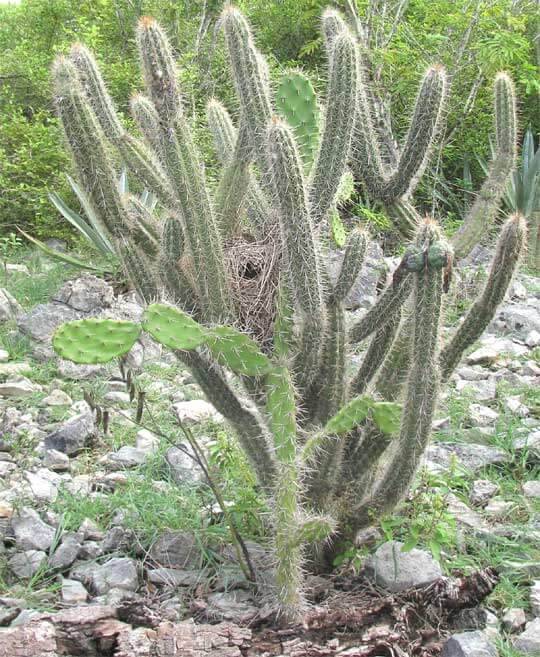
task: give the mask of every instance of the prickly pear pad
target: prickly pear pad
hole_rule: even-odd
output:
[[[215,358],[222,364],[238,374],[249,376],[263,376],[270,371],[272,364],[268,357],[261,352],[257,343],[248,336],[231,327],[221,326],[209,331],[207,343]]]
[[[204,343],[208,338],[208,331],[200,325],[186,313],[174,307],[163,304],[152,304],[146,309],[143,320],[143,327],[158,342],[172,349],[187,350],[192,350]]]
[[[276,106],[281,116],[288,122],[292,129],[299,145],[303,160],[308,170],[314,161],[318,146],[319,138],[319,112],[313,87],[309,79],[299,71],[291,71],[281,76],[276,95]]]
[[[128,352],[140,335],[141,327],[133,322],[107,319],[84,319],[65,323],[57,329],[53,337],[53,347],[58,355],[67,360],[81,364],[92,364],[105,363]]]

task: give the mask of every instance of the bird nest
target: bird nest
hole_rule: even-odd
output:
[[[264,241],[257,241],[246,235],[239,235],[225,247],[225,257],[231,292],[239,327],[251,334],[262,347],[266,345],[272,340],[275,317],[281,253],[279,240],[271,238]]]

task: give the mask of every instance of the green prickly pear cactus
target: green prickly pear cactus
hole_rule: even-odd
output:
[[[208,338],[208,332],[186,313],[174,307],[163,304],[152,304],[146,310],[143,322],[144,329],[158,342],[172,349],[187,350],[192,350],[204,343]]]
[[[319,125],[320,117],[315,92],[309,79],[299,71],[289,71],[280,78],[276,95],[276,107],[281,116],[289,123],[298,142],[302,158],[308,172],[316,156],[319,140]]]
[[[74,321],[64,324],[57,329],[53,337],[53,346],[56,352],[63,358],[81,364],[94,364],[105,363],[128,352],[140,335],[141,327],[133,322],[105,319],[84,319]]]
[[[270,371],[272,365],[270,360],[261,352],[257,343],[248,336],[229,326],[220,326],[208,332],[207,344],[217,361],[238,374],[249,376],[263,376]]]

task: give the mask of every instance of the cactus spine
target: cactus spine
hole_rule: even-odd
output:
[[[302,590],[306,546],[323,544],[333,532],[348,539],[375,514],[396,506],[409,486],[428,439],[441,375],[449,375],[462,353],[483,330],[505,293],[523,246],[525,231],[522,218],[512,217],[502,230],[485,290],[468,317],[439,355],[441,302],[451,269],[451,252],[434,220],[421,221],[410,197],[428,159],[444,105],[447,78],[440,67],[431,67],[423,78],[407,137],[394,158],[373,126],[373,95],[366,81],[365,52],[338,13],[326,10],[323,22],[329,69],[324,127],[309,177],[300,154],[297,135],[274,113],[267,66],[241,12],[227,4],[221,19],[240,108],[238,128],[217,100],[208,104],[208,121],[223,170],[216,191],[208,184],[191,126],[184,109],[172,50],[162,29],[150,18],[142,19],[136,32],[146,90],[132,99],[131,110],[143,138],[135,138],[123,128],[92,55],[82,46],[74,46],[69,59],[59,58],[54,67],[56,105],[83,189],[97,215],[101,216],[130,279],[146,304],[165,299],[175,305],[154,304],[148,308],[142,328],[166,345],[193,374],[206,396],[231,424],[272,509],[277,568],[277,590],[283,612],[297,620],[306,605]],[[390,284],[372,308],[347,334],[344,309],[346,297],[358,278],[369,240],[362,230],[351,231],[338,280],[331,281],[322,228],[336,210],[349,159],[354,174],[370,195],[417,226],[416,234]],[[75,360],[99,356],[99,340],[111,357],[125,352],[140,329],[108,334],[101,325],[87,334],[68,329],[58,332],[57,349]],[[515,131],[513,91],[506,75],[497,77],[496,115],[498,152],[493,167],[501,181],[512,157]],[[118,193],[112,148],[160,202],[153,213],[131,196]],[[381,379],[401,380],[408,371],[402,412],[390,395],[381,395]],[[255,307],[266,331],[256,340],[242,309]],[[361,366],[350,371],[348,353],[372,335]],[[483,218],[489,204],[486,196],[476,214]],[[240,250],[245,260],[232,258]]]

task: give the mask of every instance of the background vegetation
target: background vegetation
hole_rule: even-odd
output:
[[[114,97],[127,120],[126,102],[140,84],[132,28],[139,15],[152,14],[166,27],[178,54],[186,94],[195,98],[193,113],[202,123],[201,108],[208,97],[216,94],[234,110],[234,99],[223,58],[222,45],[213,28],[224,0],[22,0],[21,5],[0,5],[0,233],[6,235],[20,227],[39,237],[69,237],[72,231],[49,202],[48,193],[56,190],[76,207],[64,175],[71,168],[63,148],[59,127],[52,111],[50,65],[56,53],[65,51],[74,40],[82,41],[95,52]],[[459,199],[466,191],[463,179],[464,162],[471,162],[473,178],[483,176],[475,156],[488,156],[492,121],[490,81],[497,70],[506,69],[513,74],[521,104],[521,129],[531,124],[536,136],[540,127],[540,85],[537,67],[540,45],[534,42],[540,14],[538,0],[411,0],[407,3],[378,0],[356,0],[361,17],[371,14],[372,38],[376,58],[375,82],[390,91],[397,132],[407,123],[407,113],[420,76],[428,63],[442,61],[453,74],[453,92],[448,114],[448,128],[444,140],[444,171],[436,167],[426,179],[420,192],[427,207],[437,201],[441,212],[456,212],[453,192]],[[300,66],[311,73],[315,84],[326,73],[318,26],[321,13],[330,0],[239,0],[239,4],[253,23],[260,47],[270,58],[276,70],[285,66]],[[401,21],[395,21],[396,8],[407,5]],[[343,9],[348,0],[332,3]]]

